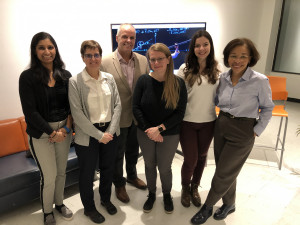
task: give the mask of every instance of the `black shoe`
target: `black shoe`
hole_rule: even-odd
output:
[[[165,211],[165,212],[169,214],[173,212],[174,208],[172,198],[170,194],[171,193],[166,193],[168,194],[163,194],[164,207]]]
[[[218,209],[217,209],[213,216],[215,220],[222,220],[226,218],[228,214],[235,212],[235,205],[228,205],[224,204]]]
[[[201,224],[205,223],[208,218],[212,215],[212,211],[213,207],[208,207],[205,203],[200,210],[192,217],[191,222],[193,224]]]
[[[107,211],[110,215],[113,215],[117,213],[117,209],[110,201],[106,202],[105,203],[101,201],[101,205],[105,207]]]
[[[153,193],[149,192],[148,197],[148,198],[145,203],[143,207],[143,211],[146,213],[148,213],[152,210],[154,202],[155,202],[156,198],[155,193]]]
[[[88,216],[93,222],[99,224],[104,222],[105,220],[105,218],[95,209],[91,211],[88,211],[84,210],[84,215]]]

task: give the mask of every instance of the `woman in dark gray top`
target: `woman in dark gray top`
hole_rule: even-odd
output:
[[[167,46],[161,43],[156,43],[150,47],[147,53],[153,72],[141,76],[137,82],[134,92],[133,99],[133,112],[138,124],[137,136],[145,162],[145,171],[149,193],[148,198],[143,207],[144,212],[150,212],[153,206],[155,199],[156,188],[157,166],[160,173],[164,198],[164,207],[166,213],[173,213],[173,204],[171,196],[172,180],[172,171],[171,167],[172,161],[179,143],[179,136],[180,124],[183,118],[185,111],[187,99],[187,93],[184,81],[173,74],[173,62],[170,51]]]

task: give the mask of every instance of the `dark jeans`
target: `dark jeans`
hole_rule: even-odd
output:
[[[207,155],[213,136],[215,121],[208,122],[202,123],[198,123],[183,121],[181,125],[180,138],[180,142],[182,150],[184,157],[184,161],[181,170],[181,181],[182,185],[189,185],[191,182],[195,184],[199,185],[204,169],[206,162]]]
[[[137,139],[137,129],[133,122],[130,127],[125,128],[121,128],[119,137],[118,138],[118,151],[115,166],[114,174],[113,178],[113,182],[116,187],[121,187],[125,185],[126,184],[126,180],[123,176],[123,170],[124,156],[125,154],[125,158],[127,178],[133,180],[137,178],[137,174],[136,167],[139,151],[139,145]]]
[[[75,150],[78,157],[79,165],[80,169],[79,182],[80,196],[85,210],[90,211],[96,209],[94,201],[94,197],[93,184],[96,165],[99,159],[100,180],[99,185],[99,190],[101,201],[105,202],[110,201],[111,193],[112,179],[113,181],[112,175],[114,171],[114,165],[117,152],[117,146],[118,140],[115,134],[113,140],[106,144],[100,143],[94,138],[90,137],[90,141],[89,146],[82,146],[75,143]],[[102,129],[105,131],[107,127]]]

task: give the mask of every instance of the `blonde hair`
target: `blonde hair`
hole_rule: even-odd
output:
[[[167,58],[169,59],[169,63],[166,70],[165,75],[164,89],[163,90],[162,98],[166,103],[166,104],[165,108],[176,109],[179,98],[179,93],[180,91],[178,78],[174,75],[173,71],[174,69],[174,65],[170,50],[169,49],[165,44],[161,43],[158,43],[154,44],[149,48],[147,52],[147,57],[149,61],[149,52],[152,51],[158,51],[164,53]]]

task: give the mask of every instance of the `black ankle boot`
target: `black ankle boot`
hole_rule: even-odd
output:
[[[148,198],[145,203],[143,207],[143,211],[146,213],[148,213],[152,210],[154,202],[155,202],[156,198],[156,197],[155,193],[153,193],[149,192],[148,197]]]
[[[193,224],[201,224],[205,223],[208,218],[212,215],[212,211],[213,207],[211,205],[210,207],[205,204],[204,204],[200,210],[192,217],[191,222]]]
[[[165,212],[169,214],[173,212],[174,208],[172,198],[170,193],[166,193],[168,194],[163,194],[164,206]]]

